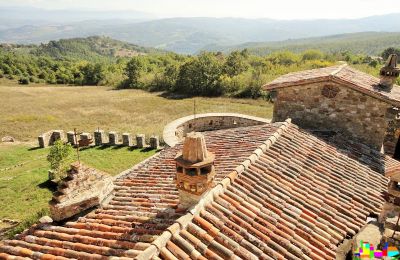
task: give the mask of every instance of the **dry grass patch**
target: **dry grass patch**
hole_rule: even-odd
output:
[[[193,113],[193,98],[177,100],[163,98],[157,94],[136,90],[114,90],[104,87],[78,87],[58,86],[54,87],[42,86],[1,86],[0,91],[1,100],[0,105],[0,137],[10,135],[21,141],[32,141],[40,134],[51,129],[61,129],[67,131],[71,130],[75,127],[83,131],[91,132],[98,128],[108,131],[114,130],[119,132],[144,133],[148,135],[153,134],[161,135],[163,127],[170,121]],[[232,112],[270,118],[272,114],[272,105],[264,100],[255,100],[220,98],[196,98],[197,113],[216,112]]]

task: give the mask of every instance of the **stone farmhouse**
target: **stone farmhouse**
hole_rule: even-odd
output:
[[[383,224],[387,218],[399,212],[400,192],[396,192],[400,168],[400,162],[394,159],[397,155],[398,124],[397,109],[400,104],[400,90],[393,83],[399,73],[396,63],[396,57],[392,55],[379,80],[344,65],[289,74],[267,84],[265,88],[274,92],[275,101],[273,122],[231,115],[207,115],[180,121],[164,132],[178,140],[157,154],[116,177],[108,195],[103,195],[98,207],[64,219],[60,215],[57,222],[42,221],[12,239],[0,242],[0,259],[222,259],[343,259],[363,232],[368,217],[379,218]],[[74,206],[80,207],[79,202],[75,197]],[[79,165],[74,165],[75,172],[79,172]]]

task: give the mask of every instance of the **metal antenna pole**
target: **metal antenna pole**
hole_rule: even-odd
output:
[[[77,157],[79,165],[80,165],[80,159],[79,148],[79,144],[77,140],[77,132],[75,127],[74,129],[74,138],[76,147]]]

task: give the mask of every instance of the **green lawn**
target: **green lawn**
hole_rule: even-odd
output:
[[[37,215],[46,214],[48,207],[48,202],[51,198],[54,188],[47,181],[47,172],[49,165],[45,158],[50,149],[39,149],[30,147],[26,145],[0,145],[0,219],[6,218],[21,221],[33,221],[37,219]],[[80,152],[82,162],[112,175],[116,175],[124,170],[129,168],[155,153],[155,150],[143,150],[124,147],[96,147],[87,149]]]

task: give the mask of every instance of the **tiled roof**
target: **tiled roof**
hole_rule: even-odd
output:
[[[178,192],[175,186],[175,163],[174,158],[181,149],[181,144],[172,148],[168,148],[140,165],[120,176],[115,181],[115,196],[104,206],[76,220],[60,225],[42,224],[36,225],[15,239],[0,242],[0,259],[17,259],[21,257],[45,259],[64,259],[68,258],[83,259],[107,259],[112,256],[123,258],[133,258],[149,246],[160,234],[185,213],[177,209],[178,201]],[[221,180],[256,149],[258,145],[275,132],[281,123],[210,132],[206,133],[207,148],[216,155],[215,167],[217,172],[216,181]]]
[[[400,164],[389,157],[381,156],[376,160],[375,153],[365,146],[358,146],[347,149],[339,148],[287,122],[272,136],[255,150],[253,154],[215,187],[188,213],[183,216],[138,257],[138,259],[158,258],[167,259],[326,259],[335,259],[337,245],[347,236],[354,236],[365,224],[368,216],[379,213],[384,202],[381,192],[386,191],[388,180],[383,174],[373,169],[381,167],[369,167],[366,161],[388,165]]]
[[[391,103],[399,105],[400,103],[400,87],[396,85],[393,88],[390,92],[385,91],[380,89],[379,84],[380,80],[377,78],[352,68],[346,64],[342,65],[334,66],[324,68],[309,70],[286,74],[263,86],[263,89],[270,90],[287,87],[327,81],[331,81],[345,85],[358,91]]]
[[[215,165],[217,174],[215,187],[194,207],[184,212],[178,209],[178,192],[175,186],[175,155],[182,149],[181,144],[165,150],[117,178],[115,182],[115,195],[106,205],[76,220],[59,225],[42,224],[33,226],[17,238],[0,242],[0,259],[65,259],[69,258],[82,259],[150,259],[227,259],[233,258],[256,259],[300,259],[334,259],[336,246],[348,235],[354,235],[366,222],[366,217],[373,213],[378,214],[383,202],[381,192],[385,190],[388,181],[379,170],[386,166],[398,167],[399,163],[387,157],[377,154],[366,146],[350,144],[339,148],[325,140],[302,130],[289,122],[214,131],[205,133],[208,150],[216,155]]]

